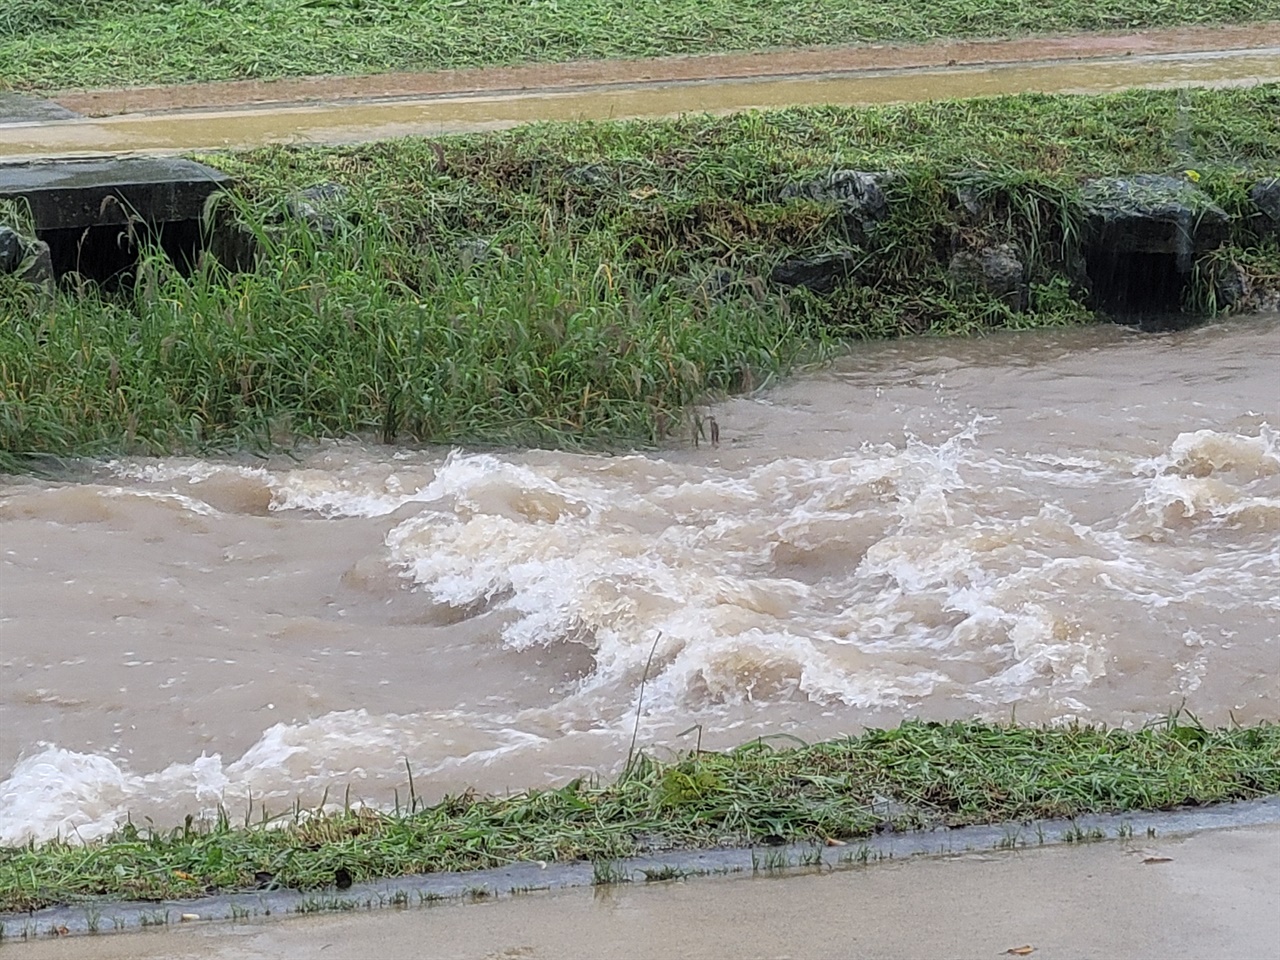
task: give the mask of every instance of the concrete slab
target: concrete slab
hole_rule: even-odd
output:
[[[32,95],[20,93],[0,91],[0,125],[23,123],[37,123],[80,118],[80,114],[57,103]]]
[[[183,159],[138,157],[85,160],[60,160],[0,165],[0,198],[26,198],[39,231],[125,224],[135,214],[151,224],[200,219],[206,198],[231,181],[225,174],[202,164]]]

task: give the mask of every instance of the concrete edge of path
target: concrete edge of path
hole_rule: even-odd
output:
[[[1098,841],[1183,836],[1208,830],[1280,824],[1280,795],[1262,799],[1166,812],[1093,815],[1078,818],[905,833],[886,833],[839,845],[798,844],[705,850],[675,850],[602,863],[518,863],[504,868],[408,876],[319,891],[269,890],[212,896],[193,900],[153,902],[100,902],[50,908],[28,914],[0,915],[5,941],[130,931],[169,924],[233,920],[422,905],[443,900],[489,900],[535,891],[564,889],[611,883],[752,873],[782,874],[798,870],[857,868],[884,861],[1033,848]]]
[[[48,95],[64,108],[89,117],[254,105],[408,98],[634,84],[756,78],[1074,60],[1257,49],[1280,46],[1280,20],[1246,24],[1158,29],[1136,32],[1083,32],[1033,37],[974,40],[947,40],[915,45],[889,44],[817,47],[634,60],[593,61],[354,76],[333,76],[270,80],[241,80],[162,86],[64,91]]]

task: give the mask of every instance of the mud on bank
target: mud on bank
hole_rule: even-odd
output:
[[[0,276],[0,380],[6,392],[0,450],[10,468],[39,457],[273,446],[297,437],[358,435],[393,442],[487,442],[565,445],[653,444],[699,433],[693,405],[710,394],[756,388],[795,363],[852,340],[1086,322],[1103,314],[1186,318],[1266,305],[1280,287],[1279,86],[1235,90],[1138,92],[1102,97],[1025,96],[868,109],[819,108],[652,122],[541,125],[501,134],[399,141],[336,149],[280,148],[204,158],[239,179],[239,189],[209,212],[214,234],[198,244],[149,246],[144,223],[79,240],[57,290]]]

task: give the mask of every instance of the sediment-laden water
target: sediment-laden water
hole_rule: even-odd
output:
[[[92,839],[132,817],[176,824],[188,812],[340,802],[392,803],[411,766],[418,795],[540,786],[623,763],[639,713],[638,744],[654,752],[732,745],[763,735],[817,739],[916,716],[1139,724],[1184,704],[1208,724],[1276,718],[1280,700],[1280,318],[1272,315],[1157,336],[1114,327],[859,346],[850,357],[766,393],[715,407],[722,443],[636,456],[400,450],[340,443],[289,461],[124,460],[101,465],[80,483],[12,479],[0,489],[0,844],[68,834]]]

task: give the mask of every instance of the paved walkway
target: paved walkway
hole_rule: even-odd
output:
[[[960,43],[947,42],[915,47],[843,47],[767,53],[350,78],[317,78],[269,83],[245,82],[63,94],[55,105],[86,115],[47,123],[15,116],[6,122],[0,101],[0,161],[83,155],[158,154],[242,148],[274,143],[351,143],[400,137],[498,129],[540,120],[592,120],[822,104],[853,105],[1018,93],[1100,93],[1140,87],[1233,86],[1280,81],[1280,22],[1248,26]]]
[[[1183,839],[1146,839],[880,864],[822,875],[692,880],[525,895],[496,901],[224,926],[198,924],[147,934],[114,935],[20,945],[12,953],[20,960],[187,960],[470,958],[474,960],[624,960],[720,958],[992,958],[1012,956],[1109,960],[1269,960],[1280,957],[1280,826],[1205,831]]]
[[[1239,25],[1123,32],[1104,32],[974,41],[941,41],[929,44],[840,46],[639,60],[596,61],[428,72],[398,72],[367,76],[238,81],[66,92],[52,95],[61,105],[86,116],[288,103],[405,98],[597,87],[606,85],[794,77],[857,72],[874,72],[1023,64],[1047,61],[1102,60],[1280,47],[1280,21]]]

